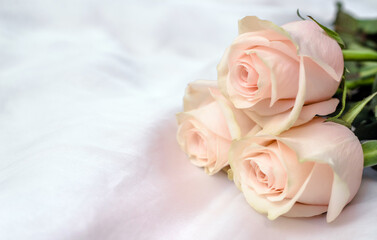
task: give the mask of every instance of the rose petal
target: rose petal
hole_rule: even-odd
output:
[[[314,163],[299,163],[293,151],[283,144],[278,142],[278,148],[275,143],[270,144],[270,142],[276,141],[274,136],[264,136],[260,137],[247,137],[232,143],[229,153],[229,163],[233,171],[233,178],[236,185],[240,190],[244,192],[246,198],[249,204],[259,212],[268,214],[268,218],[272,220],[289,211],[290,209],[300,197],[309,181],[314,168]],[[288,177],[287,182],[287,191],[281,195],[266,197],[264,195],[260,195],[246,183],[249,180],[242,174],[245,170],[242,164],[243,158],[251,153],[255,154],[266,150],[274,152],[275,156],[280,156],[279,158]],[[275,163],[274,167],[280,168]],[[254,158],[258,158],[257,154]],[[280,174],[275,175],[279,176]]]
[[[284,56],[289,61],[298,61],[298,57],[296,54],[296,46],[285,36],[277,32],[270,30],[265,31],[249,32],[242,34],[237,37],[229,48],[227,48],[220,62],[217,67],[218,73],[218,78],[219,86],[223,94],[228,98],[230,98],[237,108],[247,108],[253,106],[261,98],[270,98],[271,94],[271,83],[270,78],[274,76],[270,72],[275,68],[279,69],[272,64],[259,58],[253,48],[260,47],[268,47],[271,51],[275,51],[275,54]],[[258,95],[252,98],[248,98],[233,85],[239,80],[233,76],[239,76],[234,69],[241,61],[245,61],[245,53],[251,57],[249,61],[253,68],[257,71],[259,76],[258,81]],[[276,99],[276,83],[272,89],[275,95],[272,100],[272,104]],[[280,73],[277,73],[278,76],[286,76]],[[286,79],[292,79],[294,78],[288,77]],[[268,69],[267,65],[271,65]]]
[[[286,213],[282,216],[291,217],[310,217],[314,216],[319,215],[326,212],[328,207],[327,205],[310,205],[298,203],[296,202],[292,208]]]
[[[209,91],[213,97],[216,101],[222,112],[222,114],[227,124],[228,129],[231,137],[231,139],[238,139],[247,134],[250,130],[254,128],[256,124],[251,120],[247,116],[244,112],[236,108],[226,99],[224,97],[218,90],[213,89]]]
[[[305,162],[309,161],[327,164],[332,168],[334,173],[332,181],[332,190],[327,217],[328,223],[335,219],[343,208],[355,195],[360,185],[363,167],[363,154],[360,142],[354,134],[347,128],[339,124],[328,122],[324,122],[324,119],[317,118],[306,124],[295,128],[282,134],[280,138],[293,149],[296,151],[301,162]]]
[[[316,167],[313,173],[311,180],[307,186],[305,190],[298,200],[298,202],[305,204],[314,205],[328,205],[330,200],[331,194],[332,183],[333,175],[333,171],[329,165],[327,164],[315,163]],[[314,198],[312,193],[316,193]]]
[[[336,109],[337,106],[339,102],[339,100],[335,98],[333,98],[326,101],[324,101],[307,105],[304,106],[298,118],[293,126],[298,126],[310,121],[311,120],[317,115],[324,116],[333,113]]]
[[[186,112],[176,114],[178,123],[180,124],[189,118],[193,118],[202,124],[205,128],[214,133],[226,139],[231,139],[231,137],[226,120],[223,116],[223,113],[219,105],[214,101],[210,103],[197,109]]]
[[[262,44],[268,44],[268,39],[258,36],[253,37],[251,33],[238,36],[233,43],[225,52],[220,62],[217,67],[219,88],[225,97],[230,98],[234,105],[238,108],[248,108],[254,105],[262,97],[269,98],[271,94],[270,83],[270,78],[271,76],[270,71],[264,62],[255,54],[248,53],[246,50],[255,45]],[[233,72],[236,64],[239,64],[239,61],[248,61],[248,65],[251,65],[258,74],[258,87],[257,91],[253,91],[245,94],[235,87],[239,79],[233,76],[238,75]],[[250,98],[251,94],[255,92],[257,96]],[[228,68],[232,65],[232,69]]]
[[[324,116],[333,113],[336,109],[337,104],[338,106],[339,100],[335,98],[324,101],[307,105],[304,105],[302,109],[298,118],[292,127],[298,126],[310,121],[317,115]],[[266,126],[268,124],[272,125],[276,122],[279,122],[288,117],[290,113],[290,108],[288,110],[282,113],[277,113],[271,116],[267,116],[259,115],[256,110],[255,112],[246,110],[245,113],[255,122],[262,127]],[[279,104],[281,101],[277,101],[277,110],[281,105],[281,109],[284,109],[285,105],[283,104],[288,104],[285,106],[289,106],[290,102],[283,103]],[[262,107],[263,100],[255,106]],[[271,113],[274,109],[273,108],[265,113]],[[257,135],[262,135],[265,133],[261,132]]]
[[[337,77],[336,78],[340,80],[343,72],[344,64],[342,52],[337,42],[333,39],[328,36],[315,22],[310,20],[304,21],[298,21],[289,23],[282,26],[282,28],[288,32],[295,43],[296,42],[300,47],[299,50],[299,55],[304,56],[309,56],[316,61],[323,62],[322,66],[327,69],[332,69],[335,73]],[[329,65],[329,68],[323,66],[325,64]]]
[[[296,98],[298,87],[297,81],[298,77],[299,69],[299,64],[297,55],[295,59],[277,50],[273,49],[269,47],[263,47],[259,46],[252,49],[252,51],[265,63],[271,73],[271,101],[270,106],[272,106],[277,100],[281,99]]]
[[[193,82],[189,83],[186,89],[184,98],[183,103],[184,107],[184,111],[189,111],[198,108],[199,106],[207,104],[213,100],[210,94],[209,93],[209,89],[212,88],[217,88],[217,81],[203,80],[198,80]]]
[[[282,28],[269,21],[260,19],[255,16],[247,16],[238,21],[238,26],[239,34],[242,34],[248,32],[253,32],[265,30],[272,30],[278,34],[280,40],[291,39],[290,35]]]
[[[269,220],[273,220],[282,215],[288,212],[293,206],[304,190],[305,190],[306,186],[310,180],[311,175],[313,171],[312,170],[301,186],[297,193],[293,198],[289,199],[285,199],[279,202],[272,202],[262,197],[257,194],[252,190],[246,186],[241,184],[242,191],[245,195],[247,202],[256,210],[261,213],[267,213]]]
[[[287,99],[277,101],[274,105],[270,106],[270,99],[264,99],[253,106],[252,110],[245,109],[245,113],[249,112],[253,112],[259,116],[263,117],[264,116],[273,116],[291,109],[293,107],[295,100]]]
[[[335,93],[339,86],[341,78],[335,79],[321,66],[311,58],[309,57],[304,57],[304,61],[306,76],[306,87],[307,89],[305,99],[305,103],[313,103],[326,100],[332,97]]]
[[[305,101],[306,89],[306,77],[303,58],[300,62],[299,84],[297,96],[293,107],[289,114],[276,117],[261,119],[263,118],[257,119],[259,116],[255,113],[249,112],[247,113],[255,122],[263,127],[262,131],[258,134],[261,135],[266,134],[277,135],[293,126],[299,116]]]
[[[205,167],[204,169],[207,174],[212,175],[218,172],[224,167],[228,165],[228,153],[231,143],[231,141],[224,139],[220,137],[216,137],[216,138],[210,140],[210,144],[212,144],[213,145],[208,148],[210,152],[210,150],[214,150],[213,154],[209,154],[209,161],[214,163],[213,164]]]

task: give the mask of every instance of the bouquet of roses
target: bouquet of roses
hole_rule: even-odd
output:
[[[377,72],[377,65],[360,65],[360,61],[377,60],[377,53],[357,42],[342,51],[344,43],[340,35],[320,24],[312,18],[305,20],[288,23],[280,27],[268,21],[249,16],[239,21],[239,34],[225,52],[217,67],[218,77],[217,81],[198,80],[189,84],[184,97],[184,111],[177,114],[178,125],[177,140],[182,149],[187,153],[192,163],[203,168],[207,174],[211,175],[223,170],[227,172],[229,177],[243,193],[248,203],[258,212],[267,214],[268,218],[272,220],[280,216],[299,217],[308,217],[327,212],[327,222],[333,221],[356,194],[360,185],[364,166],[371,166],[377,162],[377,141],[363,141],[363,146],[359,140],[375,139],[377,124],[377,103],[370,100],[376,95],[377,81],[374,76]],[[367,70],[376,70],[366,78],[352,78],[350,70],[344,65],[345,60],[359,61],[350,66],[359,75]],[[354,134],[361,130],[368,137],[362,138]],[[339,9],[338,18],[349,16]],[[355,96],[363,95],[361,101]],[[365,92],[372,94],[365,98]],[[367,89],[359,90],[367,85]]]

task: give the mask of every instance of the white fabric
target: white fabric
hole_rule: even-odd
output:
[[[202,170],[191,165],[176,143],[175,136],[176,130],[175,113],[181,110],[184,89],[187,83],[196,79],[216,79],[216,66],[226,48],[237,34],[237,20],[247,15],[254,15],[281,24],[298,19],[295,10],[300,9],[302,15],[308,14],[329,25],[334,15],[335,5],[333,1],[263,0],[213,1],[92,1],[80,0],[52,1],[1,0],[0,8],[0,239],[207,239],[371,239],[377,235],[375,224],[377,213],[377,173],[367,168],[359,194],[334,223],[326,224],[325,215],[308,219],[280,218],[272,222],[249,207],[242,195],[223,173],[209,177]],[[377,2],[370,0],[349,1],[345,2],[345,8],[361,16],[377,16]]]

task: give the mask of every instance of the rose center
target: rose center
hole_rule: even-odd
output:
[[[246,178],[249,186],[255,190],[259,194],[266,195],[272,195],[281,193],[284,190],[285,174],[279,170],[281,166],[279,161],[274,154],[268,151],[264,151],[259,153],[254,154],[245,159],[245,166],[248,170],[247,171],[248,173]]]
[[[248,72],[246,68],[247,67],[242,66],[240,72],[240,77],[243,82],[247,82],[248,76]]]
[[[262,171],[258,165],[257,164],[254,168],[255,174],[257,178],[258,181],[267,185],[268,185],[268,176]]]
[[[258,78],[259,76],[255,69],[253,67],[249,67],[243,64],[239,64],[237,68],[239,83],[240,86],[247,88],[253,88],[257,87]]]
[[[198,158],[202,159],[206,158],[207,153],[206,144],[203,138],[200,133],[196,131],[193,131],[189,134],[187,143],[188,142],[191,143],[187,146],[189,147],[188,152],[192,155]]]

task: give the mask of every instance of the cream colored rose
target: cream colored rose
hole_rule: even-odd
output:
[[[299,125],[309,121],[316,115],[326,115],[334,112],[338,103],[338,99],[331,99],[338,87],[342,76],[344,64],[342,53],[336,41],[331,38],[313,21],[297,21],[279,27],[268,21],[261,20],[256,17],[246,17],[239,21],[239,35],[227,50],[217,68],[219,86],[222,92],[237,108],[248,109],[247,113],[258,125],[262,126],[264,133],[277,135],[293,126]]]
[[[331,122],[325,122],[320,117],[300,126],[292,128],[279,136],[265,135],[247,137],[233,143],[230,152],[230,165],[233,172],[234,182],[243,193],[248,203],[260,213],[266,213],[269,219],[273,220],[281,215],[295,217],[307,217],[317,215],[327,211],[327,221],[331,222],[336,218],[347,203],[351,201],[360,186],[363,168],[363,152],[358,139],[347,127]]]
[[[216,173],[224,167],[228,165],[228,153],[232,139],[237,139],[245,135],[254,128],[254,132],[259,130],[255,123],[248,118],[242,111],[234,108],[232,104],[223,97],[217,88],[217,81],[196,81],[188,85],[184,98],[184,112],[177,114],[177,120],[179,125],[177,133],[177,140],[183,151],[187,153],[192,163],[197,166],[204,167],[206,173],[211,175]]]

